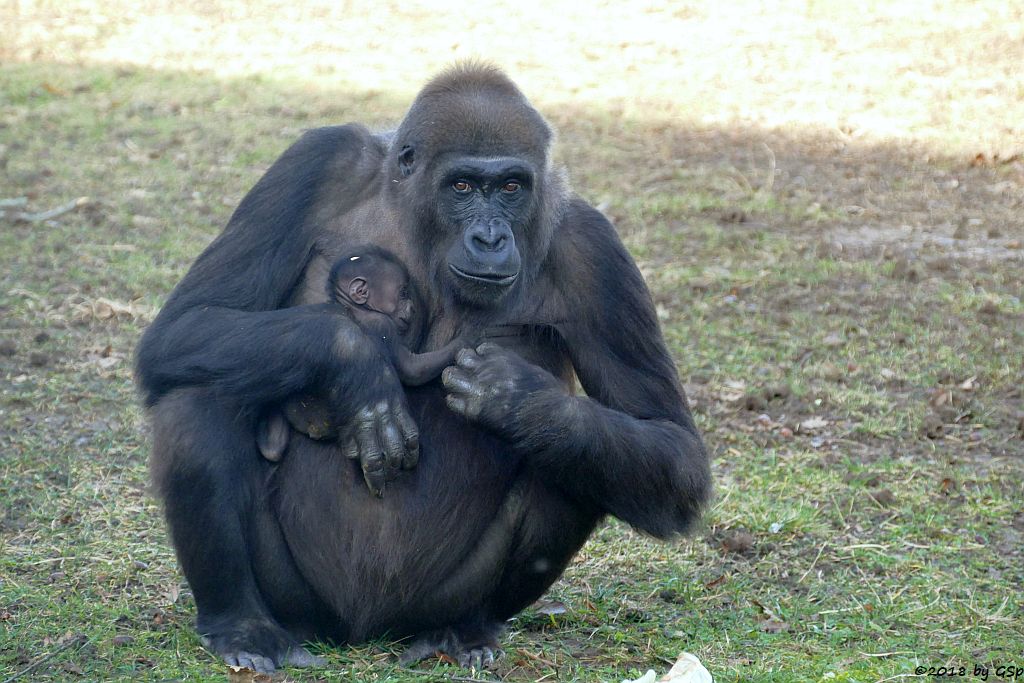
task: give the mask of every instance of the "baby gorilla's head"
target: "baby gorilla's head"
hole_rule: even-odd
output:
[[[396,325],[400,334],[405,334],[411,325],[414,313],[413,297],[408,272],[402,263],[390,252],[382,248],[370,246],[354,250],[340,257],[332,268],[328,281],[328,296],[339,303],[347,305],[357,315],[360,310],[377,312],[390,318]]]

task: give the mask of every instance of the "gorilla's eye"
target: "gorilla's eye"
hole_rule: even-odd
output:
[[[516,181],[507,181],[502,187],[502,191],[508,193],[513,193],[518,192],[521,188],[521,184]]]
[[[463,180],[459,180],[454,182],[452,186],[455,191],[459,193],[465,193],[470,191],[471,187],[469,183]]]

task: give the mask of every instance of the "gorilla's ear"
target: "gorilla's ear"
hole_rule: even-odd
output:
[[[354,303],[361,306],[367,303],[369,296],[369,289],[367,281],[363,278],[357,277],[351,280],[349,284],[349,297]]]
[[[409,145],[404,145],[399,153],[398,158],[400,170],[403,176],[407,177],[412,174],[413,170],[415,152],[413,147]]]

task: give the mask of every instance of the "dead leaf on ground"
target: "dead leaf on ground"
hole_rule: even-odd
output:
[[[746,382],[730,380],[723,383],[722,387],[717,393],[719,400],[723,402],[729,403],[737,401],[744,397],[746,393]]]
[[[714,588],[722,583],[726,580],[726,576],[727,575],[723,574],[705,584],[706,589]]]
[[[177,584],[173,584],[161,595],[165,598],[167,606],[174,605],[178,600],[180,596],[180,589]]]
[[[789,625],[786,623],[781,621],[769,619],[760,623],[759,630],[766,633],[775,634],[785,632],[789,630]]]
[[[102,371],[109,371],[126,359],[126,354],[114,350],[110,345],[86,348],[83,361],[85,365],[94,365]]]
[[[272,680],[272,676],[265,673],[259,673],[247,667],[228,665],[228,679],[229,683],[270,683]]]
[[[134,302],[127,303],[105,298],[98,298],[78,303],[72,311],[72,321],[83,323],[94,321],[123,320],[147,320],[152,318],[152,311],[147,307]]]
[[[568,608],[562,602],[551,600],[541,600],[534,604],[534,607],[538,613],[550,616],[564,614],[568,612]]]
[[[815,416],[803,421],[799,424],[800,432],[813,432],[821,429],[828,425],[829,421],[823,418]]]

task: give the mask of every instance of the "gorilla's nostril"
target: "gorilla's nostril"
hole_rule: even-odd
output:
[[[472,242],[474,247],[484,250],[491,250],[496,246],[496,241],[494,237],[488,234],[480,232],[482,233],[477,233],[472,236]]]
[[[509,231],[507,227],[499,221],[492,221],[486,225],[479,224],[472,229],[470,233],[470,240],[473,247],[482,251],[499,251],[503,249],[508,241],[509,235]]]

